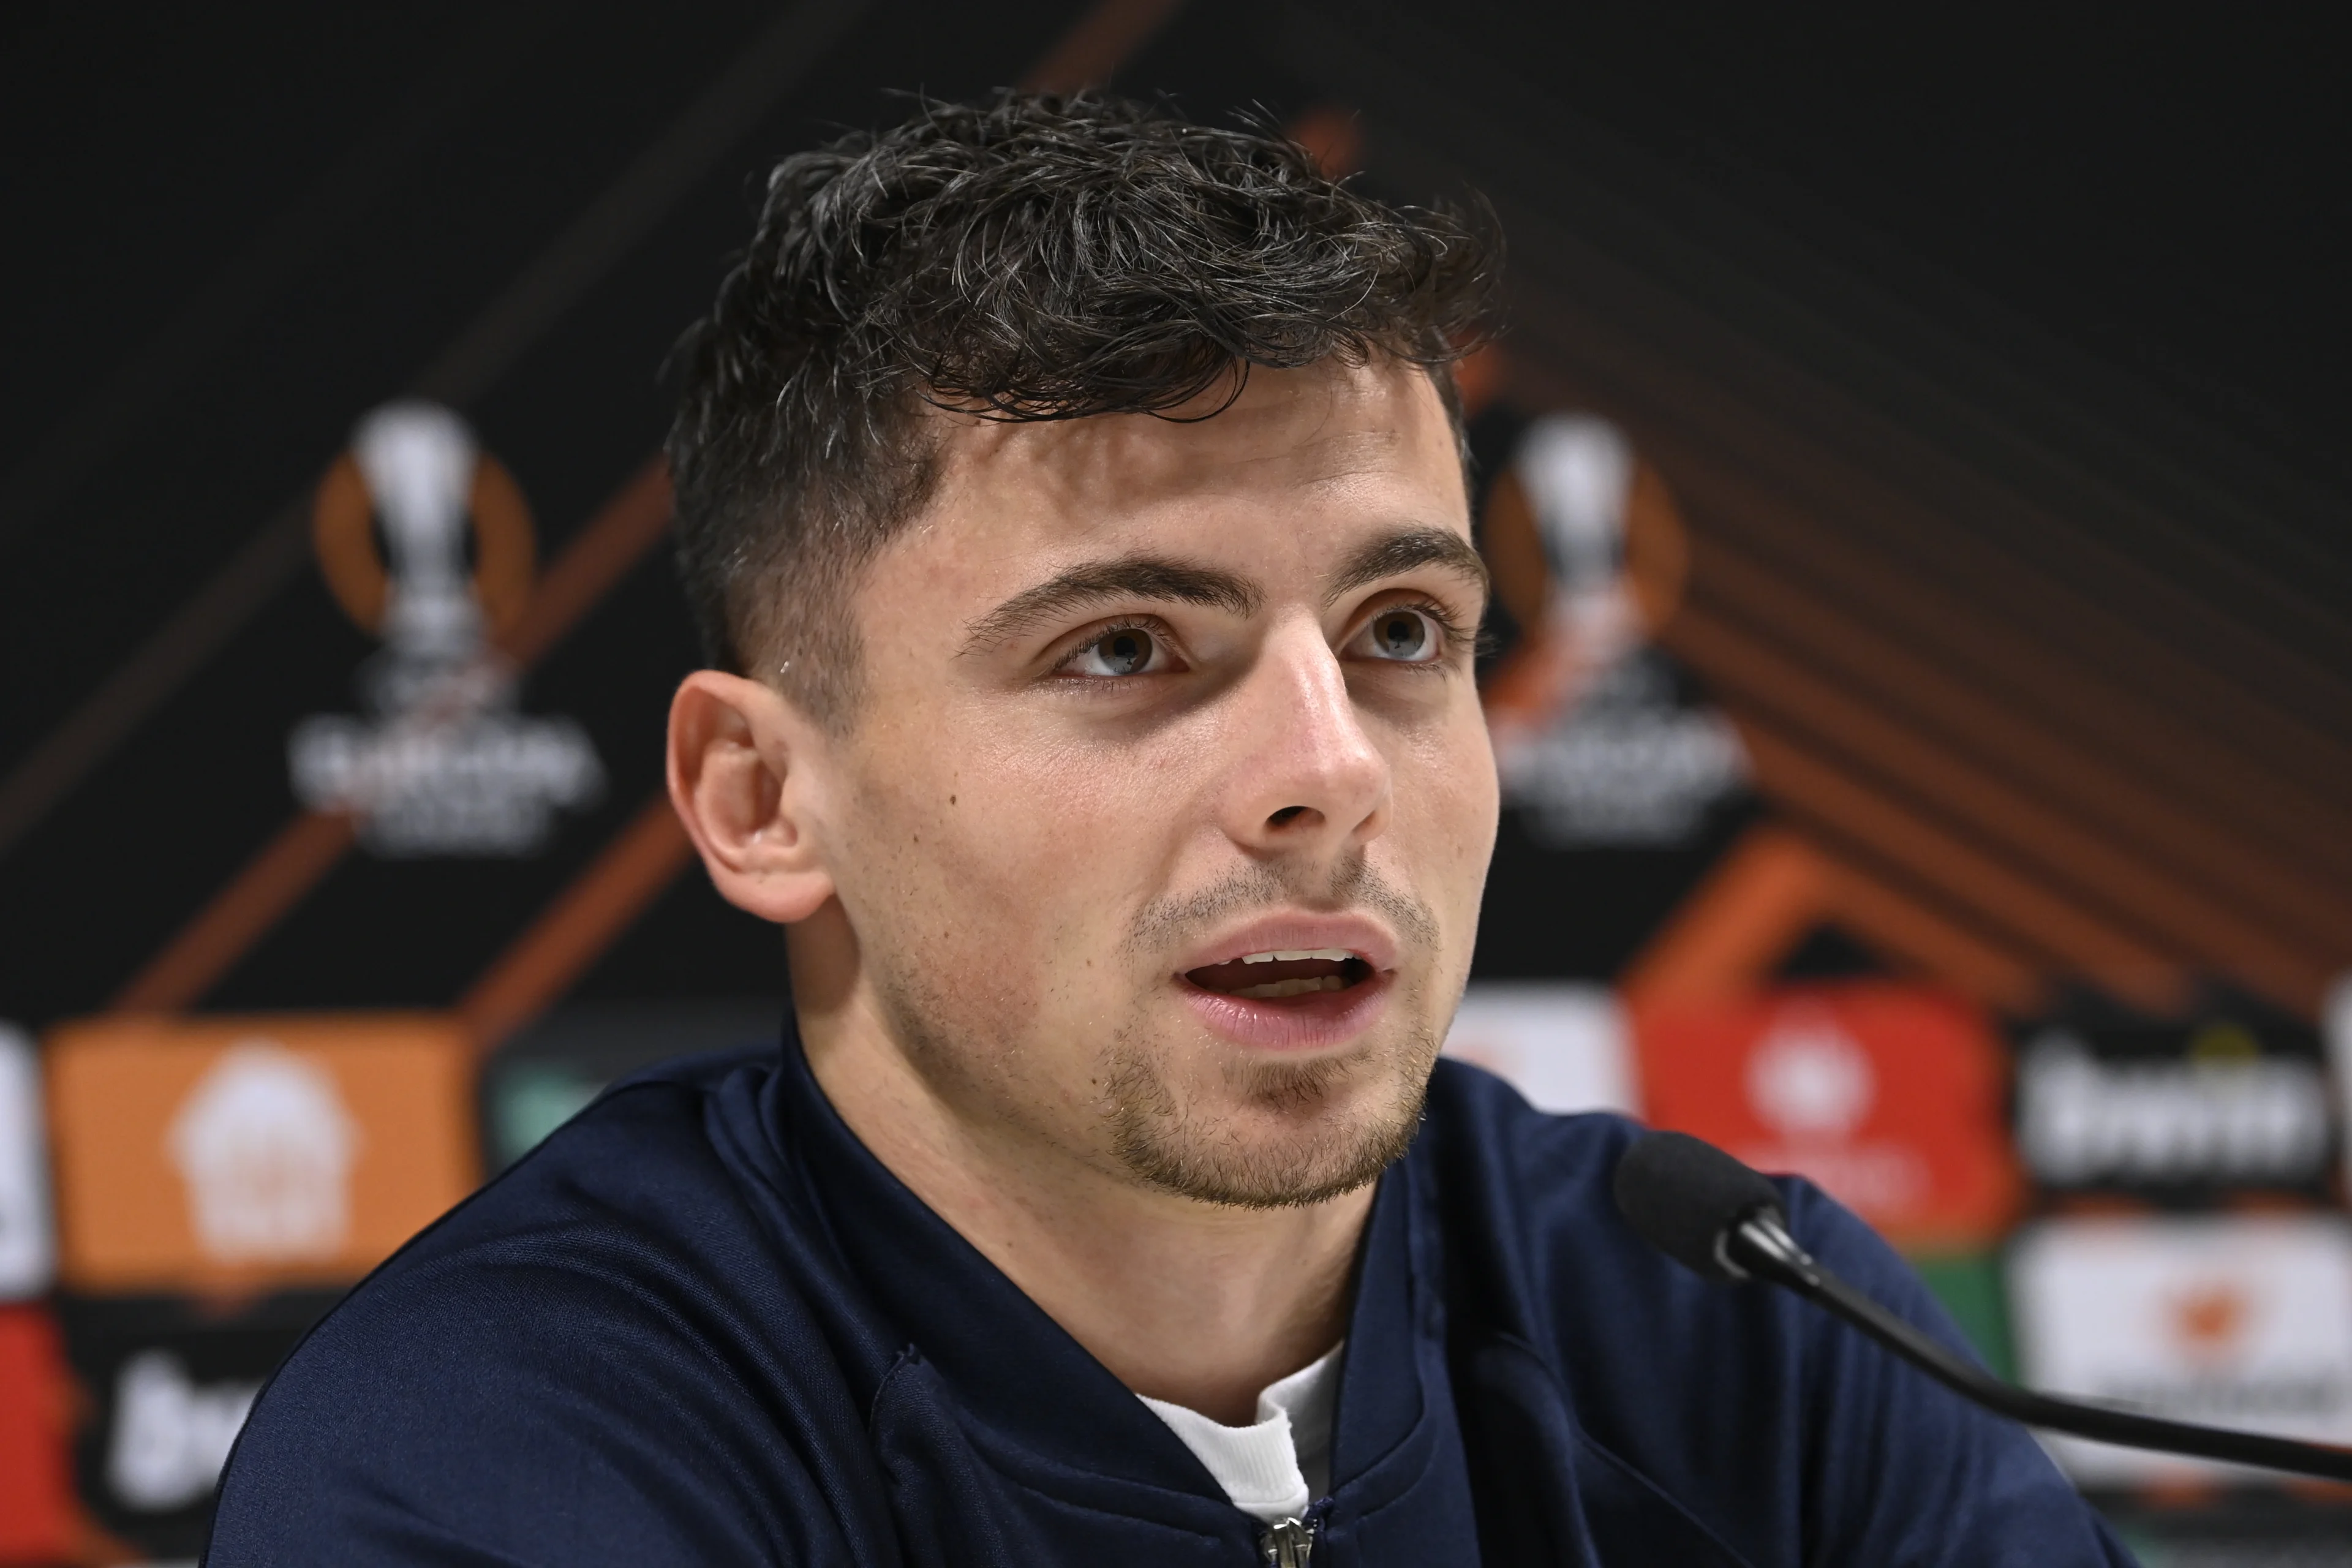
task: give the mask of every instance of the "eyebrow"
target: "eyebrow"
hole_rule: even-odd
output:
[[[1264,601],[1258,587],[1232,572],[1161,557],[1139,555],[1081,563],[1020,593],[971,623],[965,643],[966,652],[1012,639],[1039,625],[1096,605],[1124,600],[1185,603],[1223,609],[1241,617],[1255,614]]]
[[[1016,595],[971,623],[963,647],[966,653],[1009,641],[1036,627],[1099,604],[1135,600],[1200,605],[1245,617],[1258,611],[1265,598],[1257,585],[1230,571],[1159,556],[1137,555],[1080,563]],[[1428,565],[1466,579],[1484,593],[1489,586],[1487,568],[1475,547],[1458,534],[1435,526],[1413,526],[1390,532],[1360,547],[1341,566],[1324,595],[1327,605],[1359,588]]]
[[[1486,563],[1474,545],[1455,531],[1434,526],[1423,525],[1404,528],[1365,543],[1342,565],[1324,596],[1327,606],[1360,588],[1430,565],[1467,580],[1484,594],[1490,590],[1490,576]]]

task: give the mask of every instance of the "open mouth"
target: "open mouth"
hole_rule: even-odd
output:
[[[1282,950],[1261,952],[1186,972],[1185,979],[1205,990],[1252,1001],[1275,1001],[1349,990],[1373,977],[1371,964],[1346,949],[1328,948],[1312,950]]]

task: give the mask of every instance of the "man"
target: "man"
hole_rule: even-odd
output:
[[[2032,1444],[1794,1302],[1708,1287],[1644,1247],[1606,1200],[1626,1123],[1538,1116],[1497,1081],[1435,1058],[1467,973],[1497,796],[1471,663],[1486,584],[1471,536],[1449,365],[1485,311],[1492,268],[1470,228],[1334,186],[1278,139],[1183,126],[1118,104],[1010,98],[982,108],[927,107],[908,124],[780,165],[750,251],[685,349],[685,399],[671,444],[685,579],[713,648],[671,711],[671,795],[721,893],[786,929],[793,1005],[783,1048],[677,1066],[615,1091],[382,1269],[308,1341],[260,1401],[226,1478],[211,1563],[931,1564],[2105,1563],[2123,1555]],[[1814,1251],[1938,1333],[1953,1331],[1898,1262],[1843,1210],[1789,1183],[1794,1228]]]

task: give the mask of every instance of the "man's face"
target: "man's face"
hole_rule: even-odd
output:
[[[1196,423],[1125,415],[1028,426],[956,420],[935,499],[875,562],[857,592],[866,669],[858,717],[823,793],[826,857],[875,1005],[919,1073],[960,1119],[1042,1153],[1211,1202],[1260,1205],[1315,1202],[1366,1183],[1411,1140],[1426,1080],[1466,973],[1496,816],[1496,783],[1471,668],[1484,593],[1452,431],[1426,375],[1408,366],[1257,371],[1234,405]]]

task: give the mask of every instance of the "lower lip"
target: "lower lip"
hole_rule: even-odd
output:
[[[1184,998],[1214,1032],[1235,1044],[1264,1050],[1303,1053],[1344,1045],[1370,1026],[1386,1005],[1393,984],[1393,973],[1380,973],[1343,991],[1313,993],[1284,999],[1252,999],[1205,989],[1179,975],[1176,983]]]

